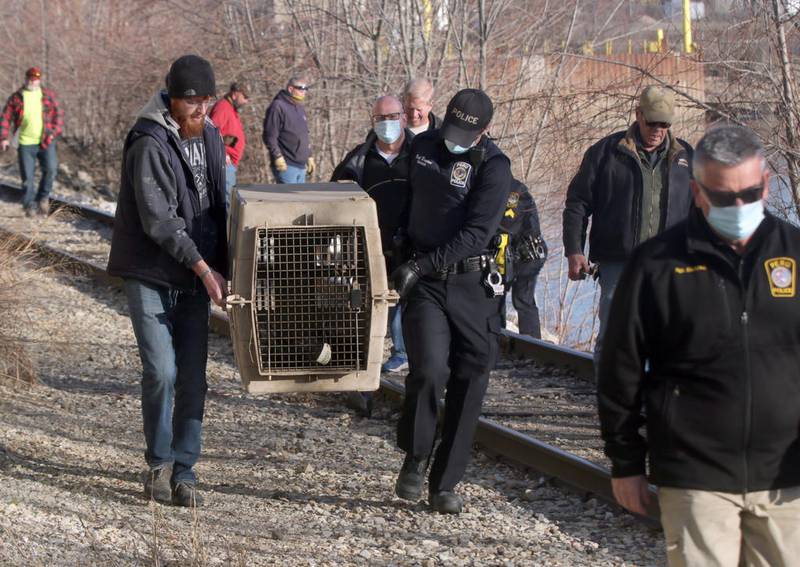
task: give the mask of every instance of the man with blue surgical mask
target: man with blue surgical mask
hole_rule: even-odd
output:
[[[493,101],[480,89],[465,89],[458,92],[448,104],[441,128],[422,132],[413,139],[409,172],[410,202],[406,231],[414,256],[395,270],[390,279],[403,300],[403,327],[409,361],[403,412],[398,425],[398,445],[406,454],[394,491],[402,499],[417,501],[422,497],[429,462],[428,493],[430,508],[440,513],[461,513],[464,500],[454,491],[466,471],[490,371],[496,360],[501,322],[499,309],[504,291],[495,261],[497,250],[491,244],[506,208],[512,180],[509,158],[486,136],[493,116]],[[445,397],[445,410],[440,443],[435,447],[438,402]]]
[[[383,250],[387,263],[387,273],[391,273],[398,263],[395,257],[394,237],[401,223],[401,217],[407,205],[408,193],[407,183],[410,155],[410,141],[412,137],[406,128],[406,119],[401,102],[394,96],[386,95],[377,99],[372,108],[371,117],[372,128],[363,143],[351,150],[334,170],[331,181],[351,180],[359,184],[376,202]],[[402,333],[401,310],[398,306],[390,309],[390,333],[392,341],[391,356],[383,366],[385,372],[402,372],[409,367]],[[371,394],[352,393],[347,399],[362,414],[369,414],[371,410]]]
[[[753,132],[743,127],[725,126],[709,131],[699,142],[694,152],[692,190],[695,204],[688,219],[638,247],[623,270],[612,304],[599,365],[599,412],[605,451],[612,463],[612,489],[619,504],[642,515],[650,505],[649,483],[656,484],[669,565],[796,565],[800,552],[800,386],[800,304],[797,293],[797,272],[800,255],[800,230],[764,210],[769,178],[763,147]],[[639,431],[646,421],[646,436]]]

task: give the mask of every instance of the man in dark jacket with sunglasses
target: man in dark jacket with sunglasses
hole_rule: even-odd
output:
[[[643,514],[650,500],[644,460],[649,457],[649,481],[657,486],[669,565],[739,565],[741,552],[747,565],[797,565],[800,549],[800,302],[797,293],[797,266],[800,255],[800,229],[764,211],[769,182],[764,151],[757,137],[747,129],[729,126],[713,129],[698,144],[694,159],[692,188],[695,205],[687,220],[638,247],[624,269],[610,313],[599,368],[599,412],[605,451],[612,463],[612,488],[617,501],[628,510]],[[646,422],[646,439],[638,430]]]
[[[648,86],[641,92],[636,112],[636,120],[627,131],[618,132],[600,140],[586,151],[579,170],[568,187],[563,218],[563,241],[571,280],[583,279],[590,270],[589,261],[599,265],[600,300],[598,313],[599,327],[594,356],[598,359],[612,296],[624,264],[634,247],[686,218],[691,200],[689,185],[692,148],[688,143],[673,136],[670,129],[674,116],[673,92],[658,86]],[[592,225],[589,241],[589,260],[584,254],[587,226],[591,216]]]

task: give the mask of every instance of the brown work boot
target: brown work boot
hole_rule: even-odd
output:
[[[195,484],[187,482],[180,482],[172,488],[172,504],[177,506],[190,507],[194,508],[203,506],[204,500],[196,488]]]
[[[37,209],[35,204],[31,202],[31,204],[24,206],[24,211],[26,216],[28,217],[32,217],[36,215],[37,213]]]
[[[49,199],[45,198],[38,202],[38,213],[43,216],[48,216],[50,210],[50,206]]]
[[[170,479],[173,469],[169,466],[162,466],[162,467],[151,469],[145,473],[144,486],[144,494],[146,499],[152,499],[158,502],[167,503],[171,503],[171,496]]]

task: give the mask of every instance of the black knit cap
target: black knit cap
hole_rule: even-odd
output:
[[[182,56],[173,62],[166,79],[166,83],[168,94],[171,98],[183,98],[197,96],[216,96],[216,90],[214,73],[210,63],[201,57],[191,54]]]

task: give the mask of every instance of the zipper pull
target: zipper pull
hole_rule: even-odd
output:
[[[746,311],[743,311],[741,315],[741,321],[742,325],[747,325],[748,321],[748,315]]]

